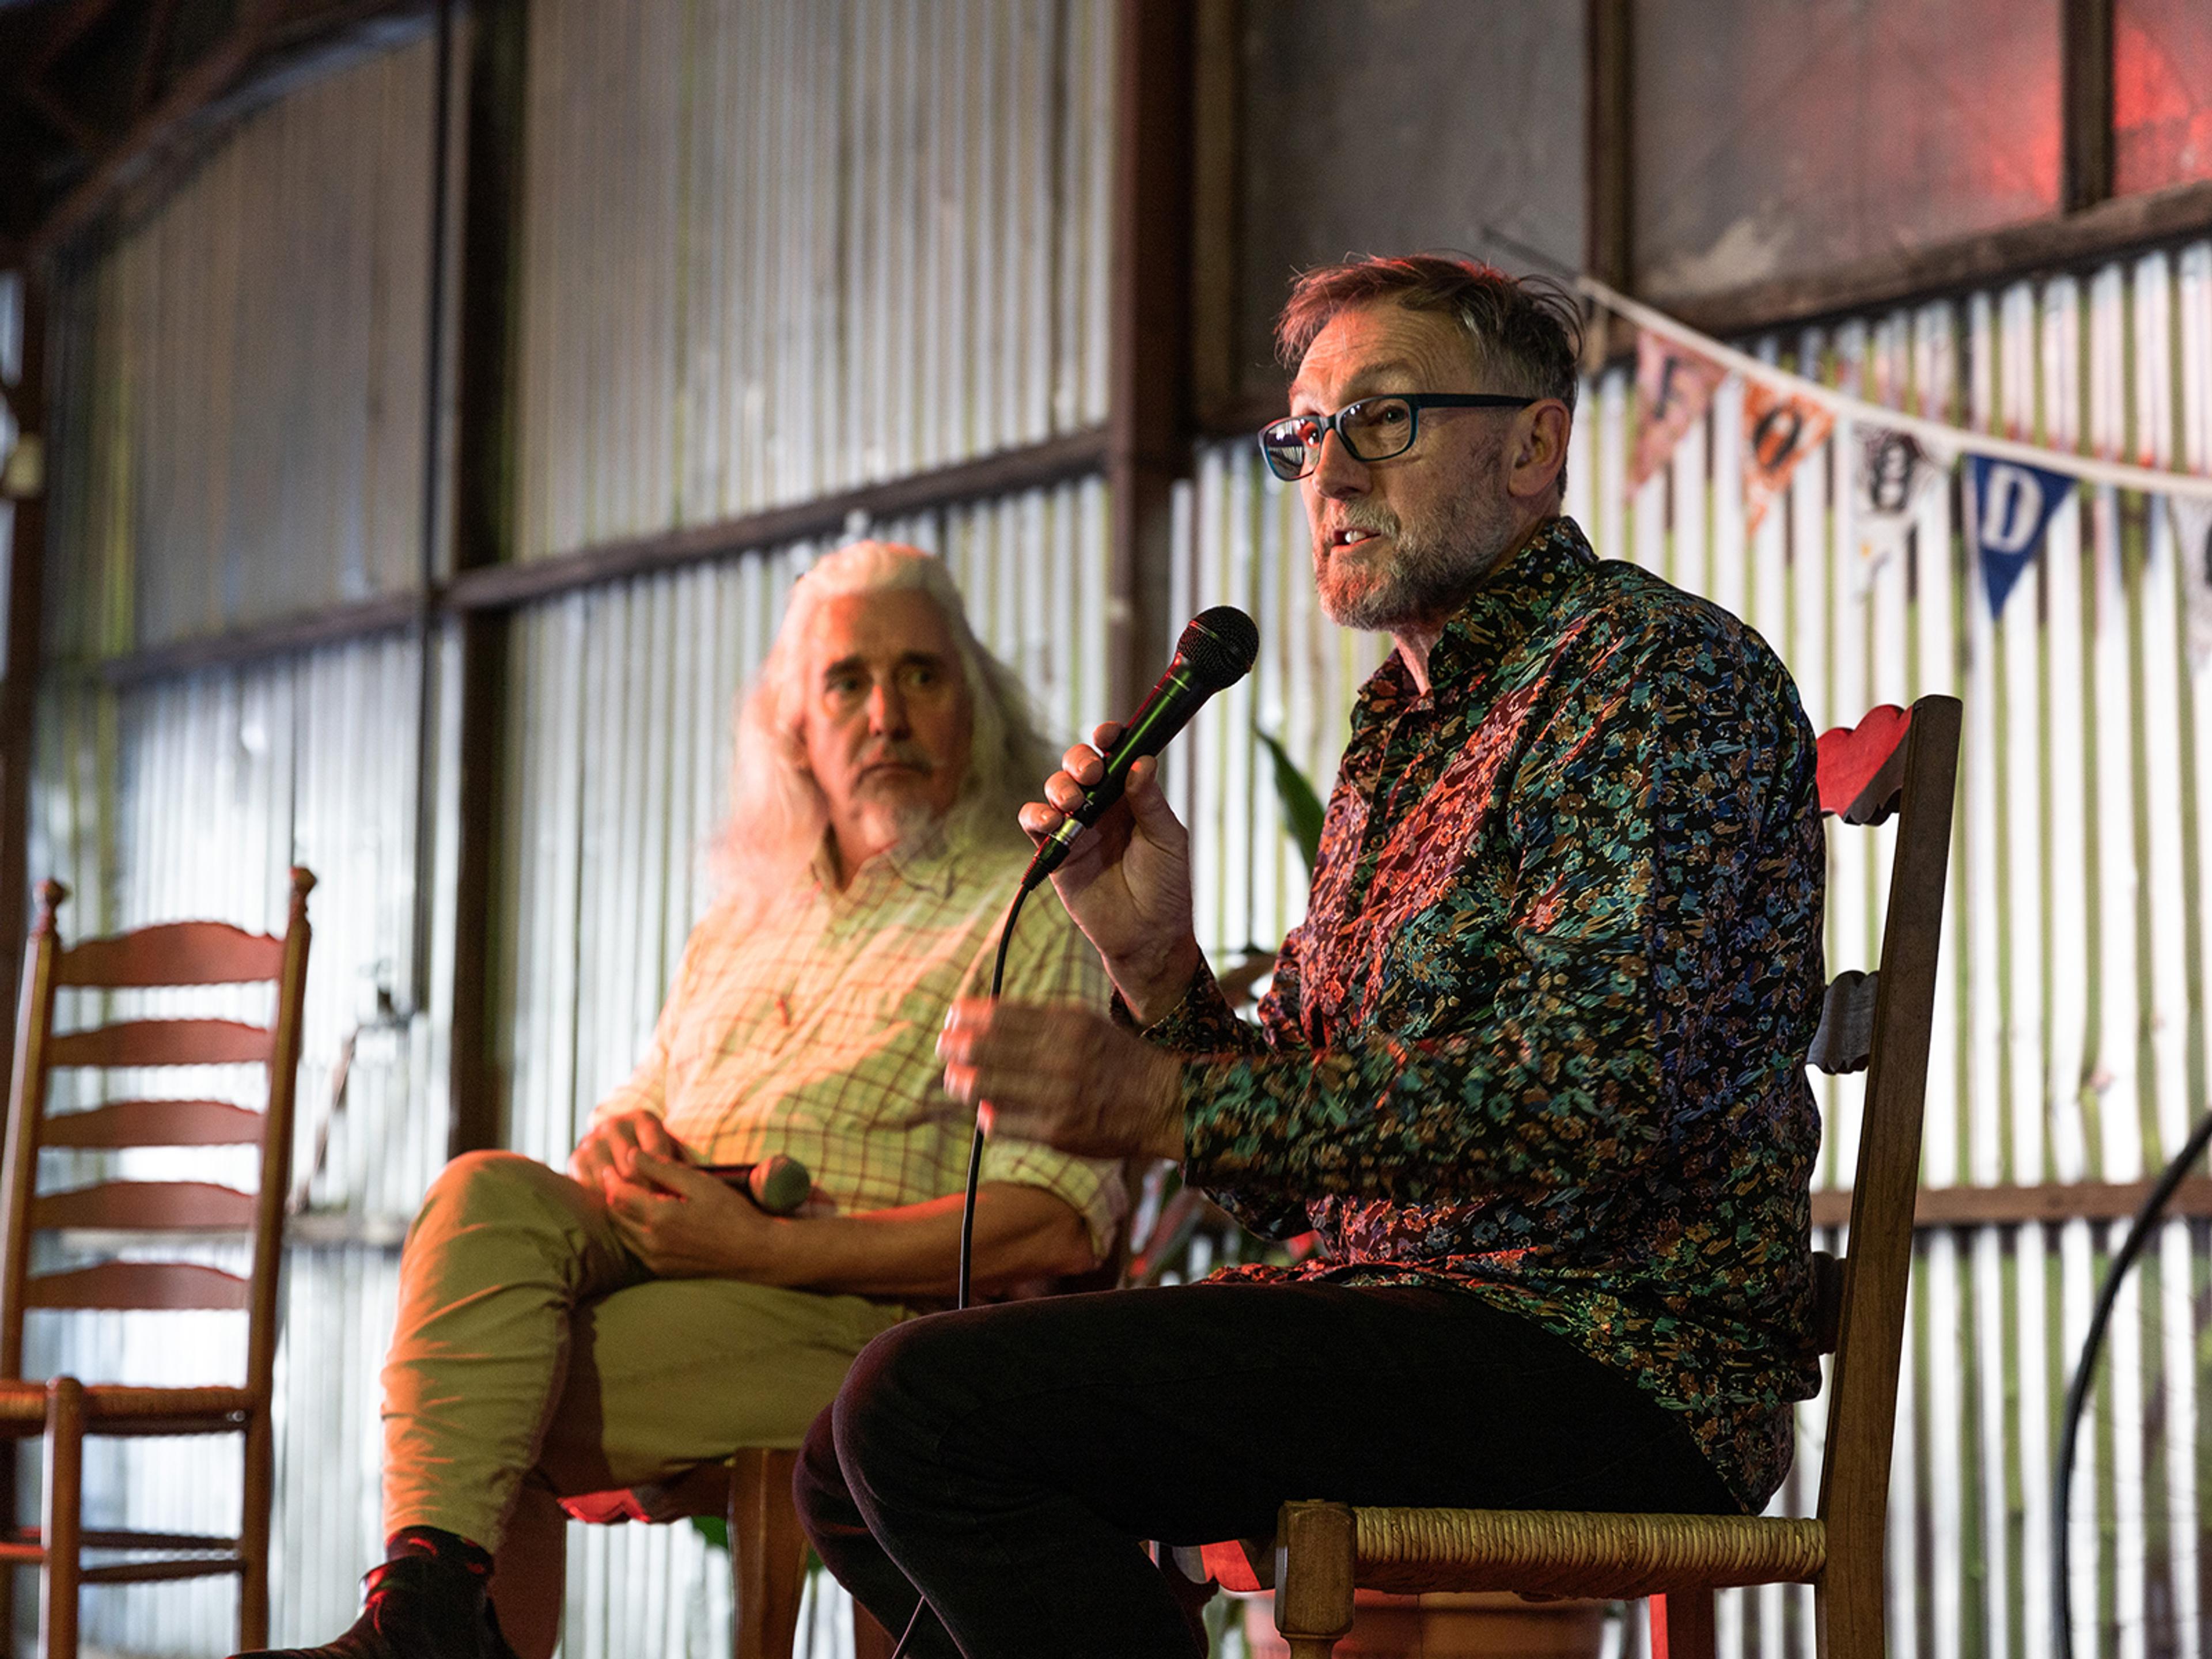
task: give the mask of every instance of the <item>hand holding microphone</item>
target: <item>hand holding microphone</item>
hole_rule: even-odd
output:
[[[1065,907],[1097,949],[1131,1008],[1145,1018],[1153,1001],[1178,998],[1199,958],[1192,926],[1188,835],[1160,793],[1154,756],[1185,726],[1207,697],[1243,677],[1257,655],[1257,629],[1244,613],[1225,605],[1205,611],[1185,629],[1168,669],[1127,722],[1099,726],[1097,748],[1076,744],[1045,787],[1046,801],[1025,807],[1020,821],[1040,846],[1024,882],[1025,890],[1050,873]],[[1127,810],[1111,811],[1127,793]]]
[[[1062,788],[1052,803],[1066,816],[1043,836],[1022,884],[1026,891],[1057,869],[1081,834],[1122,798],[1131,770],[1138,762],[1157,755],[1211,696],[1244,677],[1255,660],[1258,645],[1257,628],[1245,613],[1231,606],[1216,606],[1202,613],[1185,628],[1168,668],[1135,713],[1119,728],[1099,727],[1100,737],[1114,731],[1095,768],[1078,757],[1096,752],[1079,749],[1069,751],[1070,768],[1048,781],[1048,793],[1065,778],[1076,787],[1073,798]],[[1037,834],[1030,812],[1024,813],[1024,827]],[[1085,775],[1073,776],[1078,763]]]

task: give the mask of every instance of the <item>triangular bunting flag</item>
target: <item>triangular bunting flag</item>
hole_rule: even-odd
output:
[[[2074,480],[2066,475],[2015,462],[1970,454],[1966,461],[1970,493],[1966,526],[1969,552],[1981,569],[1993,617],[2001,614],[2009,592],[2040,548],[2049,522],[2070,492]]]
[[[1647,330],[1638,336],[1638,441],[1631,462],[1628,487],[1636,489],[1667,461],[1689,426],[1703,416],[1726,372],[1706,358]]]
[[[1879,427],[1862,427],[1856,429],[1854,516],[1858,535],[1861,583],[1868,582],[1885,562],[1900,550],[1927,498],[1942,485],[1956,458],[1954,453],[1927,439]]]
[[[2179,558],[2185,601],[2189,652],[2193,664],[2200,669],[2212,655],[2212,499],[2198,496],[2170,495],[2166,498]]]
[[[1827,439],[1833,425],[1833,412],[1826,404],[1811,398],[1793,394],[1754,381],[1747,383],[1744,410],[1744,461],[1745,524],[1747,535],[1757,530],[1773,496],[1784,488],[1798,464]]]

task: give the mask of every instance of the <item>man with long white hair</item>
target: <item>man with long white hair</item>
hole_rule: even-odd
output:
[[[949,1112],[933,1046],[949,1006],[979,981],[1029,850],[1015,811],[1052,757],[1032,727],[1018,682],[975,641],[942,562],[911,548],[863,541],[830,555],[796,583],[780,635],[740,708],[720,898],[694,931],[647,1052],[632,1079],[600,1102],[565,1176],[510,1152],[470,1153],[449,1164],[428,1194],[403,1255],[399,1316],[384,1374],[386,1562],[370,1572],[361,1620],[317,1655],[338,1659],[538,1659],[554,1646],[562,1590],[562,1495],[650,1488],[743,1447],[797,1448],[862,1346],[910,1314],[951,1298],[969,1137]],[[1090,1268],[1106,1254],[1124,1201],[1115,1168],[1007,1139],[987,1151],[975,1225],[975,1281],[986,1291]],[[1105,1006],[1097,957],[1056,904],[1045,906],[1015,937],[1006,984],[1026,1000]],[[799,1217],[771,1218],[698,1165],[750,1164],[781,1152],[812,1171],[815,1200]]]

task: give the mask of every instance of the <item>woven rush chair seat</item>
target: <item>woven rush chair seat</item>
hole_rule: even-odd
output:
[[[1359,1587],[1395,1593],[1511,1591],[1534,1596],[1634,1600],[1667,1592],[1783,1582],[1813,1583],[1826,1563],[1826,1529],[1818,1519],[1364,1507],[1352,1509],[1354,1571]]]

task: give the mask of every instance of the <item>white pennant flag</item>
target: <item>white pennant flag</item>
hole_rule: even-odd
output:
[[[2198,496],[2167,495],[2166,499],[2181,573],[2185,601],[2189,649],[2193,665],[2202,668],[2212,655],[2212,499]]]
[[[1863,586],[1888,559],[1900,551],[1928,497],[1943,485],[1957,454],[1929,439],[1880,427],[1859,428],[1855,467],[1855,515],[1860,552],[1859,580]]]

